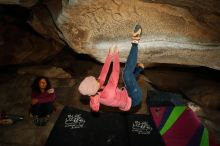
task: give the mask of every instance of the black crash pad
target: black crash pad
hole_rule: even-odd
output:
[[[126,113],[122,113],[104,112],[94,113],[80,110],[75,108],[69,107],[65,107],[61,113],[52,130],[45,145],[46,146],[107,146],[152,146],[157,146],[159,142],[160,146],[163,146],[163,142],[152,121],[150,116],[144,115],[137,115]]]

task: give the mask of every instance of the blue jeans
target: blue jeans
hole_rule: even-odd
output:
[[[49,102],[47,103],[43,103],[39,104],[31,105],[31,109],[30,113],[31,112],[33,116],[45,117],[46,115],[50,115],[53,111],[54,107],[53,106],[53,102]]]
[[[136,78],[137,76],[140,72],[136,73],[137,68],[136,67],[137,62],[138,44],[132,43],[132,46],[128,57],[126,62],[125,67],[123,71],[123,80],[129,96],[132,98],[132,106],[137,106],[142,100],[142,93],[140,88],[137,82]]]

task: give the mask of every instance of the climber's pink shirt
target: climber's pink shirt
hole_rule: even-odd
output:
[[[117,87],[119,78],[120,68],[119,58],[118,53],[115,52],[113,55],[108,54],[106,58],[105,63],[101,71],[100,75],[98,79],[100,84],[101,89],[104,89],[93,96],[90,96],[90,106],[93,111],[99,111],[99,109],[100,103],[108,106],[117,107],[122,110],[124,111],[128,111],[130,109],[131,105],[131,99],[128,95],[127,90],[124,88],[120,89]],[[107,74],[109,70],[110,65],[113,60],[113,63],[112,72],[110,76],[110,77],[106,86],[103,86],[104,82],[105,82]]]

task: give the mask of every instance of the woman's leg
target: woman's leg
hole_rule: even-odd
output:
[[[140,63],[139,62],[135,68],[133,73],[136,78],[137,78],[142,71],[144,71],[144,64]]]
[[[49,115],[53,112],[54,108],[53,102],[49,102],[45,104],[45,114],[44,112],[45,116]]]
[[[32,105],[31,110],[32,115],[35,116],[40,117],[44,117],[52,113],[53,109],[53,102],[47,102],[49,103],[44,103],[40,104]]]
[[[142,29],[140,25],[136,25],[134,31],[132,38],[132,46],[128,57],[126,62],[125,67],[123,71],[123,78],[125,85],[126,88],[128,92],[128,94],[132,99],[132,106],[136,106],[141,103],[142,98],[142,94],[140,89],[136,80],[136,77],[134,73],[137,62],[138,47],[138,43],[140,39],[142,33]]]
[[[127,61],[125,65],[125,67],[123,71],[123,78],[125,85],[126,88],[128,92],[128,94],[132,99],[132,106],[136,106],[141,103],[142,98],[142,94],[135,77],[134,72],[137,62],[138,44],[134,43],[132,43],[132,45]]]
[[[50,115],[53,111],[53,102],[47,102],[49,103],[45,103],[41,104],[41,105],[39,113],[39,117],[47,117],[45,116]]]
[[[133,73],[135,69],[137,62],[137,58],[138,48],[138,44],[134,43],[132,43],[131,49],[129,55],[127,59],[127,61],[125,65],[125,70]]]
[[[35,116],[39,116],[40,112],[41,104],[33,104],[35,105],[31,105],[31,109],[30,110],[31,114],[35,117]]]

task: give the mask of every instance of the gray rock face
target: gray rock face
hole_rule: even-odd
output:
[[[130,39],[132,28],[136,23],[140,23],[143,28],[143,35],[140,42],[139,57],[139,61],[146,64],[153,63],[164,63],[179,64],[201,66],[205,66],[216,69],[220,69],[220,61],[217,59],[220,54],[220,40],[219,29],[220,17],[214,13],[219,13],[215,7],[211,7],[209,3],[203,3],[198,6],[193,3],[195,7],[193,12],[193,7],[190,7],[189,2],[181,1],[167,3],[166,1],[161,1],[157,3],[150,3],[145,1],[131,0],[114,0],[110,1],[104,0],[98,0],[94,1],[88,0],[70,0],[68,1],[63,1],[62,9],[56,19],[56,23],[62,32],[65,40],[76,52],[88,54],[95,58],[100,62],[104,62],[105,56],[108,51],[108,48],[113,44],[118,44],[120,55],[122,62],[125,62],[130,49]],[[196,17],[198,11],[205,10],[206,5],[209,9],[208,15],[207,13],[201,13],[202,16]],[[199,18],[204,18],[202,23]],[[53,13],[53,7],[49,8]]]
[[[130,38],[133,26],[137,23],[141,24],[143,28],[143,34],[140,45],[138,61],[143,63],[147,66],[153,63],[158,63],[177,64],[197,66],[204,66],[220,70],[220,62],[218,58],[220,54],[220,2],[217,0],[193,1],[185,1],[179,0],[175,1],[157,0],[152,1],[148,0],[75,0],[47,0],[43,2],[50,11],[49,15],[42,8],[32,7],[33,11],[33,19],[28,22],[34,29],[45,38],[51,38],[59,44],[64,40],[72,49],[78,53],[88,54],[100,62],[104,62],[109,47],[114,44],[118,45],[120,54],[121,62],[125,62],[130,49]],[[27,7],[34,5],[37,2],[32,0],[22,1],[5,0],[0,2],[4,4],[16,4]],[[45,19],[48,15],[53,19]],[[48,25],[53,23],[57,26]]]

